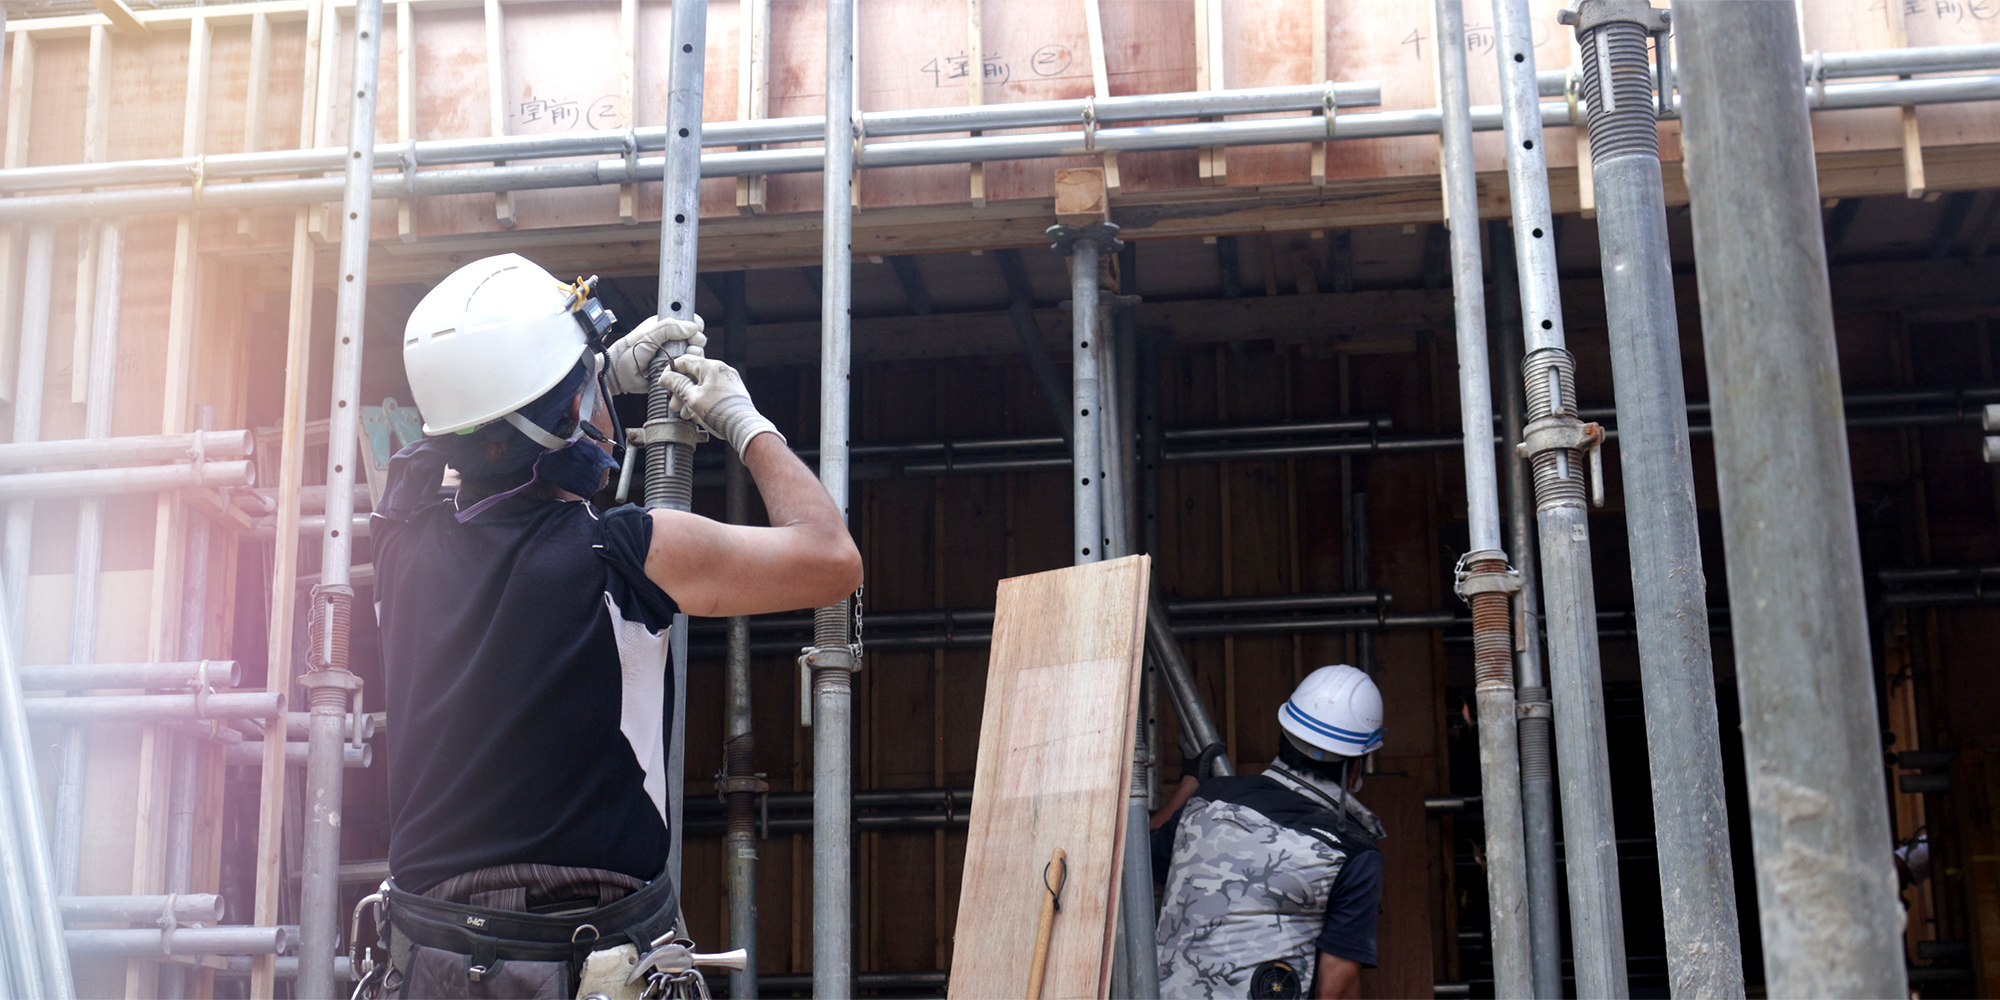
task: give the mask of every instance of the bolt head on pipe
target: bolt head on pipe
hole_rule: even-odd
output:
[[[1125,244],[1117,238],[1120,228],[1116,223],[1099,222],[1079,227],[1056,225],[1048,228],[1045,235],[1052,240],[1052,249],[1065,256],[1073,255],[1075,241],[1088,240],[1098,243],[1102,252],[1118,252]]]

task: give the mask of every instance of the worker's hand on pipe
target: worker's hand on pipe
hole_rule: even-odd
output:
[[[738,371],[723,362],[691,353],[678,358],[660,377],[659,384],[673,394],[673,407],[682,418],[699,422],[714,436],[725,439],[741,454],[755,437],[764,433],[778,434],[780,441],[784,440],[772,423],[756,409]]]
[[[702,318],[697,314],[691,321],[656,315],[644,321],[634,330],[614,343],[607,352],[610,375],[610,391],[614,394],[637,394],[649,392],[653,384],[648,372],[659,351],[668,344],[677,341],[686,342],[688,356],[703,357],[706,340]]]

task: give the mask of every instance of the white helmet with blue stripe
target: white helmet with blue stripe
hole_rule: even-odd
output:
[[[1323,666],[1308,675],[1278,712],[1280,725],[1298,748],[1314,758],[1323,760],[1364,755],[1380,747],[1384,737],[1382,696],[1370,676],[1347,664]]]

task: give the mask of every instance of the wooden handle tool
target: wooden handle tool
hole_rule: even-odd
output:
[[[1060,907],[1060,895],[1066,880],[1066,852],[1056,847],[1043,874],[1045,890],[1025,1000],[1039,1000],[1051,941],[1054,918]]]

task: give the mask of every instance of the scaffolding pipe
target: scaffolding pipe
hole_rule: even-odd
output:
[[[178,923],[217,923],[223,919],[225,912],[224,899],[219,894],[183,894],[123,896],[64,896],[59,899],[60,910],[66,921],[81,923],[110,922],[153,922],[168,919]]]
[[[725,678],[724,785],[728,814],[725,854],[729,912],[729,946],[745,950],[744,968],[730,972],[731,999],[754,1000],[757,996],[757,849],[754,816],[757,794],[765,785],[755,774],[755,743],[750,651],[750,620],[746,615],[728,618]],[[741,271],[725,275],[726,350],[732,363],[742,359],[746,345],[748,325],[745,275]],[[725,518],[730,524],[749,524],[750,481],[745,465],[732,449],[725,449]]]
[[[1323,117],[1271,118],[1106,129],[878,143],[866,149],[865,169],[1090,156],[1118,153],[1435,135],[1440,127],[1440,112],[1434,108],[1340,115],[1338,135],[1327,137]],[[343,186],[338,177],[212,184],[197,193],[193,187],[132,188],[0,199],[0,223],[73,218],[78,215],[134,215],[318,204],[341,198]],[[617,159],[386,173],[372,177],[373,197],[383,200],[630,184],[660,177],[666,164],[663,157]],[[2000,101],[2000,75],[1830,85],[1818,89],[1812,111]],[[714,152],[702,157],[702,178],[820,172],[826,167],[825,146]],[[1559,101],[1530,106],[1529,116],[1549,128],[1573,125],[1570,104]],[[1475,132],[1502,129],[1502,108],[1481,105],[1471,110]]]
[[[263,767],[264,742],[259,739],[228,744],[224,751],[224,761],[227,765],[254,768]],[[340,749],[341,766],[345,769],[372,768],[373,746],[366,744],[359,747],[343,743]],[[290,767],[309,767],[309,742],[287,742],[285,746],[285,766]]]
[[[235,687],[241,683],[241,666],[234,660],[214,660],[158,663],[83,663],[27,665],[18,669],[23,690],[63,690],[78,691],[133,688],[156,689],[168,688]]]
[[[0,471],[38,466],[64,466],[153,461],[187,461],[197,453],[205,460],[246,458],[252,454],[255,439],[248,430],[212,431],[174,434],[109,437],[104,433],[92,433],[87,415],[85,438],[25,443],[0,444]],[[97,368],[93,348],[93,378]],[[123,269],[114,262],[113,274]],[[100,272],[104,271],[100,249]]]
[[[165,492],[198,487],[221,488],[247,486],[255,481],[254,467],[248,460],[191,464],[128,467],[50,472],[18,472],[0,475],[0,500],[13,501],[18,507],[32,500]]]
[[[1183,656],[1168,619],[1163,600],[1156,590],[1147,608],[1146,644],[1165,680],[1184,734],[1191,740],[1195,749],[1201,777],[1235,775],[1235,771],[1227,747],[1215,725],[1195,681],[1192,670]]]
[[[664,178],[657,305],[657,314],[685,321],[696,320],[697,250],[699,207],[698,157],[702,143],[707,0],[693,0],[672,5],[667,103],[667,143],[662,174]],[[692,504],[695,427],[674,413],[671,393],[658,384],[658,376],[687,348],[676,341],[658,353],[649,372],[652,378],[643,433],[646,477],[645,506],[650,509],[690,510]],[[681,884],[682,838],[679,816],[684,790],[687,657],[687,615],[676,611],[669,631],[670,707],[666,767],[669,826],[669,854],[665,875],[678,888]]]
[[[1676,3],[1673,12],[1687,97],[1683,124],[1719,487],[1768,991],[1774,997],[1907,996],[1901,910],[1892,863],[1872,662],[1813,147],[1801,79],[1791,66],[1801,43],[1792,9],[1780,5]]]
[[[123,222],[104,222],[100,226],[93,325],[83,442],[65,442],[72,447],[86,451],[109,438],[116,378],[122,283]],[[91,664],[95,653],[104,530],[103,498],[93,495],[79,498],[76,542],[73,565],[69,657],[73,665]],[[58,836],[55,847],[59,889],[74,889],[81,837],[68,835],[81,829],[82,791],[89,747],[85,726],[76,724],[64,728],[56,804]],[[28,452],[42,451],[47,445],[27,444],[11,446]],[[86,689],[80,682],[67,690]]]
[[[1533,996],[1545,1000],[1561,1000],[1563,994],[1560,916],[1558,898],[1550,701],[1543,670],[1541,616],[1532,494],[1528,485],[1528,462],[1514,450],[1524,439],[1524,403],[1521,383],[1510,375],[1498,379],[1502,397],[1501,439],[1509,525],[1509,548],[1522,583],[1515,604],[1517,735],[1520,752],[1521,791]],[[1505,220],[1490,223],[1489,244],[1492,249],[1500,371],[1513,374],[1521,369],[1520,301],[1511,229]]]
[[[383,0],[356,0],[348,147],[333,337],[332,408],[328,425],[328,466],[321,582],[313,588],[308,672],[298,682],[308,693],[311,718],[304,802],[305,813],[300,908],[298,994],[317,1000],[336,994],[333,966],[341,934],[339,868],[346,716],[350,699],[360,691],[361,681],[346,668],[354,593],[351,583],[352,533],[345,530],[353,515],[372,212],[369,179],[373,172]]]
[[[73,955],[107,955],[132,957],[190,955],[240,955],[279,954],[304,941],[297,928],[232,925],[219,927],[156,929],[85,929],[64,931],[68,952]],[[309,967],[306,958],[301,956],[301,994],[306,996],[304,984]]]
[[[48,697],[25,699],[25,710],[32,724],[154,723],[212,719],[270,719],[283,714],[284,697],[276,692],[224,692],[214,693]]]
[[[16,445],[40,441],[46,356],[52,286],[53,232],[49,225],[36,225],[29,230],[23,274],[17,353],[17,385],[13,401],[13,439]],[[34,506],[30,498],[0,492],[0,497],[12,501],[7,507],[4,532],[4,579],[11,602],[6,609],[14,631],[10,638],[19,650],[24,639],[26,626],[27,581],[33,537]]]
[[[1586,506],[1585,460],[1592,429],[1575,418],[1574,360],[1565,347],[1542,127],[1536,108],[1533,30],[1527,0],[1493,0],[1502,95],[1506,116],[1507,163],[1514,229],[1521,241],[1517,259],[1527,351],[1523,374],[1529,417],[1527,450],[1533,463],[1557,743],[1562,764],[1560,773],[1575,974],[1579,996],[1618,998],[1628,995],[1622,918]]]
[[[1560,17],[1575,28],[1586,100],[1609,343],[1618,413],[1619,449],[1641,671],[1669,977],[1675,997],[1734,997],[1744,991],[1707,605],[1656,119],[1649,43],[1657,36],[1665,63],[1667,13],[1649,5],[1583,0]]]
[[[1877,76],[1904,76],[1917,73],[1963,73],[2000,68],[2000,44],[1972,44],[1862,50],[1843,52],[1810,52],[1801,57],[1802,75],[1809,89],[1816,80],[1843,79]],[[1565,97],[1570,81],[1570,70],[1551,70],[1537,73],[1539,95],[1545,97]]]
[[[1275,87],[870,112],[860,114],[864,135],[882,137],[1069,126],[1091,120],[1099,123],[1323,110],[1327,92],[1326,83]],[[16,168],[0,172],[0,192],[184,181],[198,165],[206,181],[280,174],[304,174],[341,168],[348,150],[331,147]],[[557,157],[623,156],[629,143],[635,152],[656,153],[666,149],[667,126],[630,130],[433,140],[376,145],[375,159],[411,163],[418,167]],[[824,116],[797,116],[704,124],[701,146],[722,147],[809,141],[824,137]],[[1379,106],[1379,82],[1330,82],[1339,108]]]
[[[197,785],[195,737],[185,732],[166,734],[171,746],[168,799],[169,807],[164,886],[169,894],[185,894],[191,889]],[[200,514],[187,518],[184,539],[185,549],[179,643],[181,656],[201,660],[205,643],[210,549],[209,521]],[[187,990],[186,967],[173,963],[162,963],[157,974],[162,1000],[184,1000]],[[215,407],[202,403],[195,408],[196,434],[214,429]]]
[[[813,838],[813,995],[820,998],[854,997],[852,801],[852,674],[859,666],[848,599],[815,612],[814,647],[806,656],[810,670],[815,834]],[[826,95],[824,148],[839,152],[824,159],[823,189],[820,392],[821,402],[819,477],[838,510],[848,513],[851,343],[853,174],[860,135],[855,123],[855,6],[853,0],[828,0],[826,12]]]
[[[7,949],[29,995],[40,994],[59,1000],[71,1000],[75,995],[68,952],[64,946],[62,917],[58,905],[54,870],[43,823],[39,787],[22,693],[17,676],[18,646],[6,637],[15,634],[8,619],[0,617],[0,741],[0,763],[11,826],[0,835],[0,873],[9,877],[9,890],[0,894],[0,927]],[[0,578],[0,616],[10,607],[4,578]]]
[[[1495,992],[1500,997],[1528,997],[1532,991],[1516,708],[1512,658],[1511,595],[1520,585],[1502,544],[1495,451],[1477,444],[1489,436],[1494,418],[1488,361],[1483,269],[1465,46],[1454,44],[1439,47],[1442,162],[1454,297],[1459,404],[1463,437],[1470,445],[1462,449],[1466,480],[1469,547],[1459,563],[1456,590],[1472,611],[1477,725],[1482,793],[1485,805],[1484,840]],[[1435,28],[1441,37],[1458,39],[1465,34],[1463,0],[1434,0]]]

